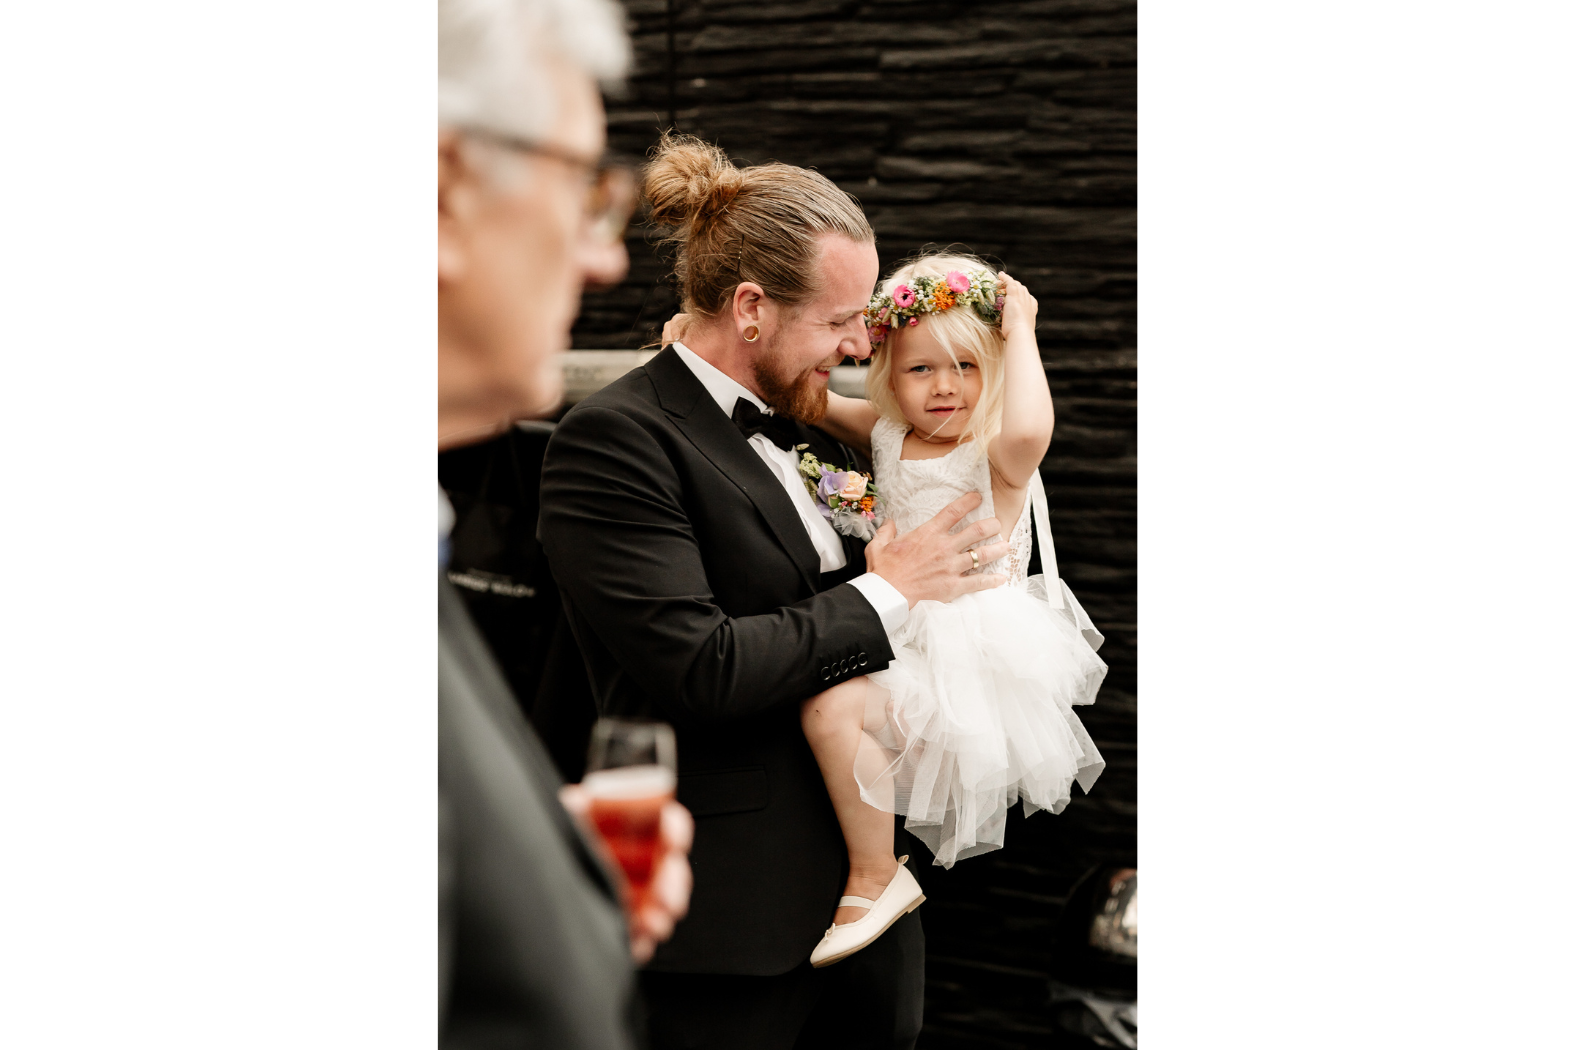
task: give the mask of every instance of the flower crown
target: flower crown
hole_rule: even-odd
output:
[[[999,324],[1005,300],[998,287],[996,274],[983,270],[952,270],[941,276],[917,276],[894,286],[889,294],[875,294],[864,312],[870,343],[878,346],[895,326],[917,326],[919,314],[942,312],[958,306],[971,306],[987,324]]]

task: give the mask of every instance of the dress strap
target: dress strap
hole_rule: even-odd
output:
[[[1033,515],[1033,522],[1038,536],[1041,564],[1046,583],[1046,596],[1050,607],[1059,609],[1065,607],[1049,520],[1047,498],[1039,471],[1035,470],[1030,481],[1029,499]]]
[[[908,428],[905,423],[899,423],[883,415],[878,417],[872,429],[871,438],[871,456],[877,475],[886,470],[890,470],[889,465],[901,459],[902,443]]]

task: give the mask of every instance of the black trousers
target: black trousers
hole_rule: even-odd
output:
[[[651,1050],[913,1050],[922,1026],[925,940],[918,910],[903,917],[874,943],[837,964],[817,970],[807,960],[790,972],[770,977],[643,972],[640,976],[648,1015]]]

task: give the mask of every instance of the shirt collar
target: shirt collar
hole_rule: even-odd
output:
[[[446,568],[451,551],[450,535],[455,521],[455,513],[451,504],[440,485],[439,492],[439,508],[438,513],[439,535],[439,554],[440,568]]]
[[[751,402],[759,409],[768,413],[772,411],[761,399],[735,380],[679,342],[673,342],[673,347],[678,356],[686,365],[705,388],[725,415],[731,418],[734,405],[737,399],[744,398]]]
[[[439,489],[438,520],[440,537],[446,537],[451,533],[455,520],[455,513],[451,503],[440,485]]]

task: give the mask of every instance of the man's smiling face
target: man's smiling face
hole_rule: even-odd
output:
[[[860,243],[840,234],[825,234],[820,240],[820,292],[798,307],[784,310],[781,322],[769,344],[760,350],[753,371],[764,400],[780,413],[815,424],[825,415],[830,369],[849,356],[862,360],[871,354],[863,314],[879,276],[879,259],[873,243]]]

